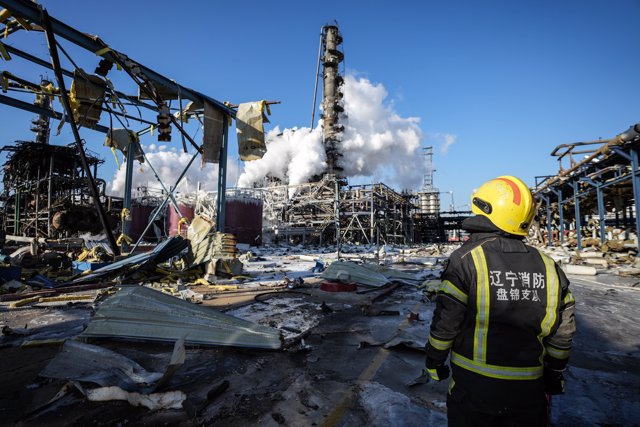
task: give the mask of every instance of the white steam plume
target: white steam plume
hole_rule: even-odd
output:
[[[388,93],[382,84],[372,84],[369,80],[348,75],[345,80],[344,94],[346,119],[341,151],[344,156],[341,163],[347,176],[375,176],[391,184],[399,185],[407,189],[419,184],[422,174],[422,161],[419,151],[423,134],[419,126],[420,119],[416,117],[402,118],[389,106],[384,104]]]
[[[152,144],[143,148],[147,158],[163,182],[167,189],[174,184],[193,156],[193,153],[178,152],[175,148],[168,149],[165,145],[158,146]],[[217,191],[218,169],[218,164],[206,164],[201,169],[201,160],[198,156],[192,164],[178,187],[178,192],[196,192],[198,181],[203,191]],[[158,190],[163,188],[155,177],[148,163],[141,163],[136,162],[134,166],[132,187],[134,191],[139,187],[145,187]],[[108,189],[110,195],[122,196],[124,191],[126,172],[126,162],[116,171]],[[229,180],[233,176],[237,176],[237,166],[229,162]]]
[[[282,133],[278,126],[267,133],[268,148],[263,158],[255,161],[247,162],[244,171],[238,181],[238,187],[249,187],[253,184],[259,182],[266,176],[276,177],[290,184],[298,184],[308,182],[310,177],[323,171],[326,166],[326,157],[322,143],[322,129],[318,126],[312,131],[307,127],[301,128],[285,129]]]
[[[346,117],[339,120],[345,127],[340,146],[343,156],[339,163],[344,169],[344,174],[349,177],[376,175],[376,179],[407,188],[413,187],[420,183],[422,173],[422,161],[418,152],[422,138],[422,132],[419,126],[419,117],[401,118],[385,101],[388,94],[382,84],[373,85],[369,80],[348,75],[345,80],[344,101]],[[311,133],[308,128],[287,129],[281,133],[278,128],[267,134],[267,152],[263,159],[246,163],[244,171],[239,180],[239,187],[250,186],[254,183],[258,183],[267,175],[277,177],[290,184],[308,182],[311,177],[322,172],[326,166],[326,159],[322,141],[321,127],[317,126]]]

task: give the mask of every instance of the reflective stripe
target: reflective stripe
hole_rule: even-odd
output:
[[[455,352],[452,352],[451,359],[452,363],[460,367],[481,375],[493,378],[509,380],[534,380],[542,377],[543,373],[543,366],[525,367],[511,367],[492,365],[468,359]]]
[[[490,295],[488,271],[486,260],[482,247],[479,246],[471,252],[474,263],[477,276],[477,280],[476,293],[477,291],[476,306],[477,311],[476,318],[476,323],[474,333],[474,343],[473,356],[475,361],[482,362],[486,361],[487,336],[488,334],[490,306]]]
[[[427,371],[429,375],[430,378],[436,381],[440,381],[440,379],[436,369],[427,369]]]
[[[446,341],[437,339],[431,335],[429,335],[429,342],[431,346],[439,350],[448,350],[452,347],[453,343],[453,340]]]
[[[563,302],[563,305],[566,305],[570,303],[575,302],[575,300],[570,290],[567,290],[567,293],[564,298],[562,302]]]
[[[550,345],[548,345],[544,348],[546,348],[546,353],[552,357],[556,358],[557,359],[566,359],[570,356],[571,349],[567,349],[565,350],[556,348]]]
[[[448,390],[448,392],[450,395],[452,391],[455,386],[455,380],[452,378],[449,385]]]
[[[546,311],[545,315],[541,323],[541,331],[539,336],[539,341],[542,342],[542,339],[548,336],[552,328],[556,321],[557,315],[559,291],[559,279],[556,271],[554,261],[540,252],[540,255],[545,265],[546,269]]]
[[[461,302],[466,304],[468,299],[468,295],[458,288],[451,282],[447,280],[443,280],[441,288],[441,291],[452,296]]]

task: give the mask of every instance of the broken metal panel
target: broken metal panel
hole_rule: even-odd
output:
[[[91,273],[80,277],[65,285],[82,283],[94,281],[97,279],[103,279],[113,275],[124,274],[130,275],[152,262],[156,264],[164,262],[183,251],[188,245],[188,241],[179,236],[175,236],[157,245],[152,251],[140,254],[131,255],[125,258],[98,269]]]
[[[85,127],[92,128],[99,122],[105,97],[106,85],[103,79],[96,75],[90,75],[81,70],[75,70],[74,75],[69,94],[69,99],[73,112],[74,118],[79,125]]]
[[[368,264],[367,267],[385,276],[388,280],[417,286],[423,282],[422,280],[418,278],[416,274],[411,273],[404,271],[383,266],[371,264]]]
[[[374,270],[371,265],[366,264],[362,265],[351,262],[333,262],[321,275],[322,278],[347,282],[355,282],[359,284],[378,287],[383,286],[390,281],[382,274]]]
[[[204,163],[219,163],[224,133],[224,112],[216,108],[210,103],[205,101],[204,106],[204,125],[202,161]]]
[[[280,332],[272,328],[256,324],[221,313],[207,307],[195,305],[148,288],[138,286],[122,287],[116,295],[112,296],[101,304],[91,322],[81,337],[102,337],[133,340],[172,341],[185,337],[185,343],[193,344],[271,349],[280,349],[282,345]]]
[[[40,374],[42,377],[94,383],[101,386],[110,386],[115,385],[127,391],[136,391],[149,386],[162,378],[163,374],[156,372],[149,372],[132,360],[120,354],[101,347],[72,340],[67,340],[61,351],[45,368]]]
[[[144,155],[139,143],[139,139],[136,132],[122,128],[115,128],[110,130],[105,139],[104,145],[111,148],[115,156],[115,150],[119,150],[126,156],[129,150],[133,148],[135,155],[134,153],[135,160],[143,164],[144,160]]]
[[[264,124],[269,122],[264,112],[268,107],[265,101],[245,103],[239,105],[236,117],[237,135],[240,160],[244,161],[248,161],[260,159],[263,157],[267,150],[265,142],[264,131]]]

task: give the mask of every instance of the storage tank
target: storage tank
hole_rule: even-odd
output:
[[[168,206],[168,212],[166,226],[167,235],[170,237],[173,237],[179,234],[183,237],[187,239],[187,229],[189,224],[180,224],[181,217],[175,210],[172,206]],[[186,218],[190,223],[193,219],[195,215],[194,207],[183,204],[178,202],[178,207],[184,218]],[[180,233],[178,233],[178,229],[180,229]]]
[[[262,225],[263,201],[257,198],[244,196],[227,196],[225,203],[225,225],[224,229],[226,233],[230,233],[236,236],[237,242],[258,246],[262,244]]]
[[[439,192],[424,192],[420,194],[420,212],[427,214],[438,214],[440,210],[439,196]]]
[[[131,222],[129,230],[129,235],[134,241],[138,240],[147,225],[151,215],[155,207],[151,205],[135,205],[131,207]],[[150,227],[144,238],[146,240],[156,240],[156,235],[152,226]]]

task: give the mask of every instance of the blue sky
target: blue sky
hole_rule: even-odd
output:
[[[640,13],[640,1],[448,1],[349,1],[333,3],[281,1],[214,2],[196,1],[169,2],[165,1],[41,1],[52,16],[85,32],[96,34],[111,46],[164,75],[215,98],[236,103],[262,99],[281,100],[283,104],[272,108],[271,124],[284,128],[309,125],[320,26],[336,20],[344,37],[346,71],[383,85],[388,93],[387,104],[402,117],[418,117],[425,137],[423,145],[434,145],[435,185],[443,191],[453,191],[457,207],[467,203],[473,188],[498,175],[513,174],[532,186],[536,175],[556,174],[559,166],[549,154],[557,144],[611,137],[640,120],[639,108],[632,92],[637,87],[640,58],[637,54],[638,36],[632,19]],[[3,144],[30,138],[29,121],[33,115],[0,105]],[[46,58],[46,44],[41,34],[20,34],[3,41]],[[86,132],[88,145],[107,161],[100,171],[102,178],[110,180],[116,165],[98,133]],[[47,71],[15,61],[0,63],[7,70],[33,80]],[[96,57],[78,55],[88,70],[95,68]],[[455,135],[455,142],[443,154],[444,134]],[[72,142],[67,128],[53,143]],[[230,163],[237,158],[233,140]],[[172,146],[181,146],[175,132]],[[450,195],[443,195],[443,204],[450,204]]]

